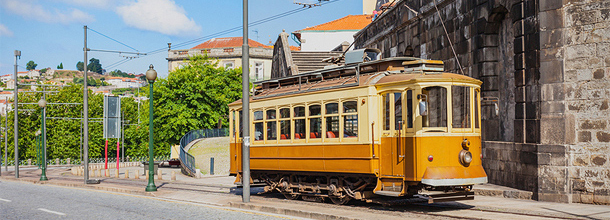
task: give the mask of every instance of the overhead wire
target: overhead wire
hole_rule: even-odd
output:
[[[122,45],[139,52],[138,50],[133,47],[130,46],[113,38],[99,32],[95,30],[88,27],[87,28],[87,29],[92,31],[93,32],[98,34],[109,39]]]

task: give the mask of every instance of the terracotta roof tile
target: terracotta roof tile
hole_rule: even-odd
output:
[[[299,31],[317,31],[340,30],[360,30],[370,24],[372,19],[372,15],[348,15],[348,16],[332,21],[312,27],[306,28]]]
[[[243,45],[243,37],[229,37],[225,38],[215,38],[207,41],[192,48],[190,49],[200,49],[219,48],[240,47]],[[258,42],[251,39],[250,40],[249,38],[248,43],[250,47],[268,47],[263,44]]]

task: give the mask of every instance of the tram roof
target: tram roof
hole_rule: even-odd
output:
[[[394,57],[379,60],[312,71],[297,75],[274,79],[256,82],[254,84],[261,85],[262,89],[256,90],[255,95],[250,97],[250,100],[256,100],[308,93],[324,90],[328,90],[362,86],[376,86],[389,85],[399,83],[434,82],[459,82],[480,85],[483,83],[476,79],[463,75],[445,72],[409,71],[402,65],[406,63],[426,63],[419,58],[407,57]],[[231,103],[231,105],[240,104],[241,99]],[[359,65],[361,74],[355,72]]]

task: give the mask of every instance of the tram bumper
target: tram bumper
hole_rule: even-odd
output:
[[[487,177],[482,165],[474,166],[465,167],[461,166],[439,167],[428,167],[424,173],[421,182],[424,184],[432,186],[451,186],[470,185],[487,183]]]

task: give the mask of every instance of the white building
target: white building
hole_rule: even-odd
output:
[[[139,80],[136,78],[115,77],[113,77],[108,78],[104,81],[114,86],[116,86],[116,88],[136,88],[144,86],[144,82]]]
[[[372,22],[373,15],[349,15],[339,19],[315,26],[296,31],[292,33],[300,43],[301,51],[322,51],[326,52],[334,50],[340,51],[343,42],[350,44],[353,42],[353,35]]]

